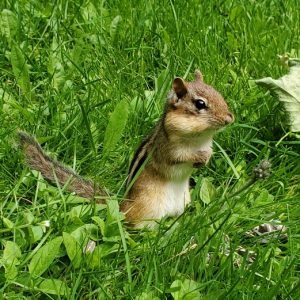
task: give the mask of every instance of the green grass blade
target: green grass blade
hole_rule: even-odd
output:
[[[29,75],[29,71],[27,66],[25,58],[21,50],[18,46],[14,44],[12,47],[11,54],[11,62],[13,70],[14,75],[19,86],[22,92],[26,98],[30,100],[32,95],[31,91],[31,87]]]
[[[121,138],[123,132],[125,128],[128,118],[128,113],[129,109],[127,100],[122,100],[121,102],[117,104],[114,110],[110,116],[109,122],[105,132],[104,142],[103,149],[103,155],[106,156],[114,149]]]

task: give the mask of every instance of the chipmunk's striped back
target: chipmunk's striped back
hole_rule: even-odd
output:
[[[145,162],[151,153],[151,152],[155,146],[155,141],[159,131],[160,131],[162,122],[159,122],[154,129],[152,134],[147,137],[142,143],[137,150],[131,162],[128,174],[127,182],[127,186],[129,185]]]

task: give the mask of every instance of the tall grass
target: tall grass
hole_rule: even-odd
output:
[[[291,299],[300,299],[299,264],[299,196],[299,141],[294,137],[281,138],[288,130],[282,108],[271,96],[255,86],[254,79],[270,76],[279,77],[287,71],[275,61],[278,54],[300,55],[300,14],[297,1],[226,1],[129,1],[56,0],[52,2],[16,0],[5,0],[0,3],[0,69],[0,139],[0,299],[173,299]],[[166,220],[153,232],[135,232],[127,229],[118,210],[117,200],[121,200],[130,161],[138,145],[160,116],[167,92],[175,75],[191,79],[194,68],[200,68],[207,82],[213,84],[226,98],[235,115],[235,123],[216,136],[215,153],[208,167],[193,174],[192,204],[179,219]],[[114,193],[107,207],[91,203],[48,184],[38,173],[27,168],[16,145],[16,129],[22,129],[34,134],[52,156],[71,166],[82,175],[92,178]],[[258,181],[242,194],[229,197],[250,178],[253,169],[261,159],[269,159],[273,166],[271,177],[263,181]],[[261,237],[246,234],[255,226],[275,220],[285,225],[288,232],[272,234],[264,244]],[[96,249],[89,252],[87,245]]]

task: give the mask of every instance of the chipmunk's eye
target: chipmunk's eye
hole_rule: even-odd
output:
[[[207,108],[206,103],[205,104],[204,100],[200,99],[196,99],[198,100],[195,100],[195,105],[198,110],[201,110]]]

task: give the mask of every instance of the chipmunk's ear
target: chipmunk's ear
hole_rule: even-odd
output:
[[[203,76],[200,70],[198,69],[196,69],[194,75],[195,73],[195,81],[202,81],[203,83]]]
[[[178,77],[174,79],[173,84],[173,90],[174,90],[176,94],[179,99],[186,95],[187,91],[187,88],[184,79]]]

